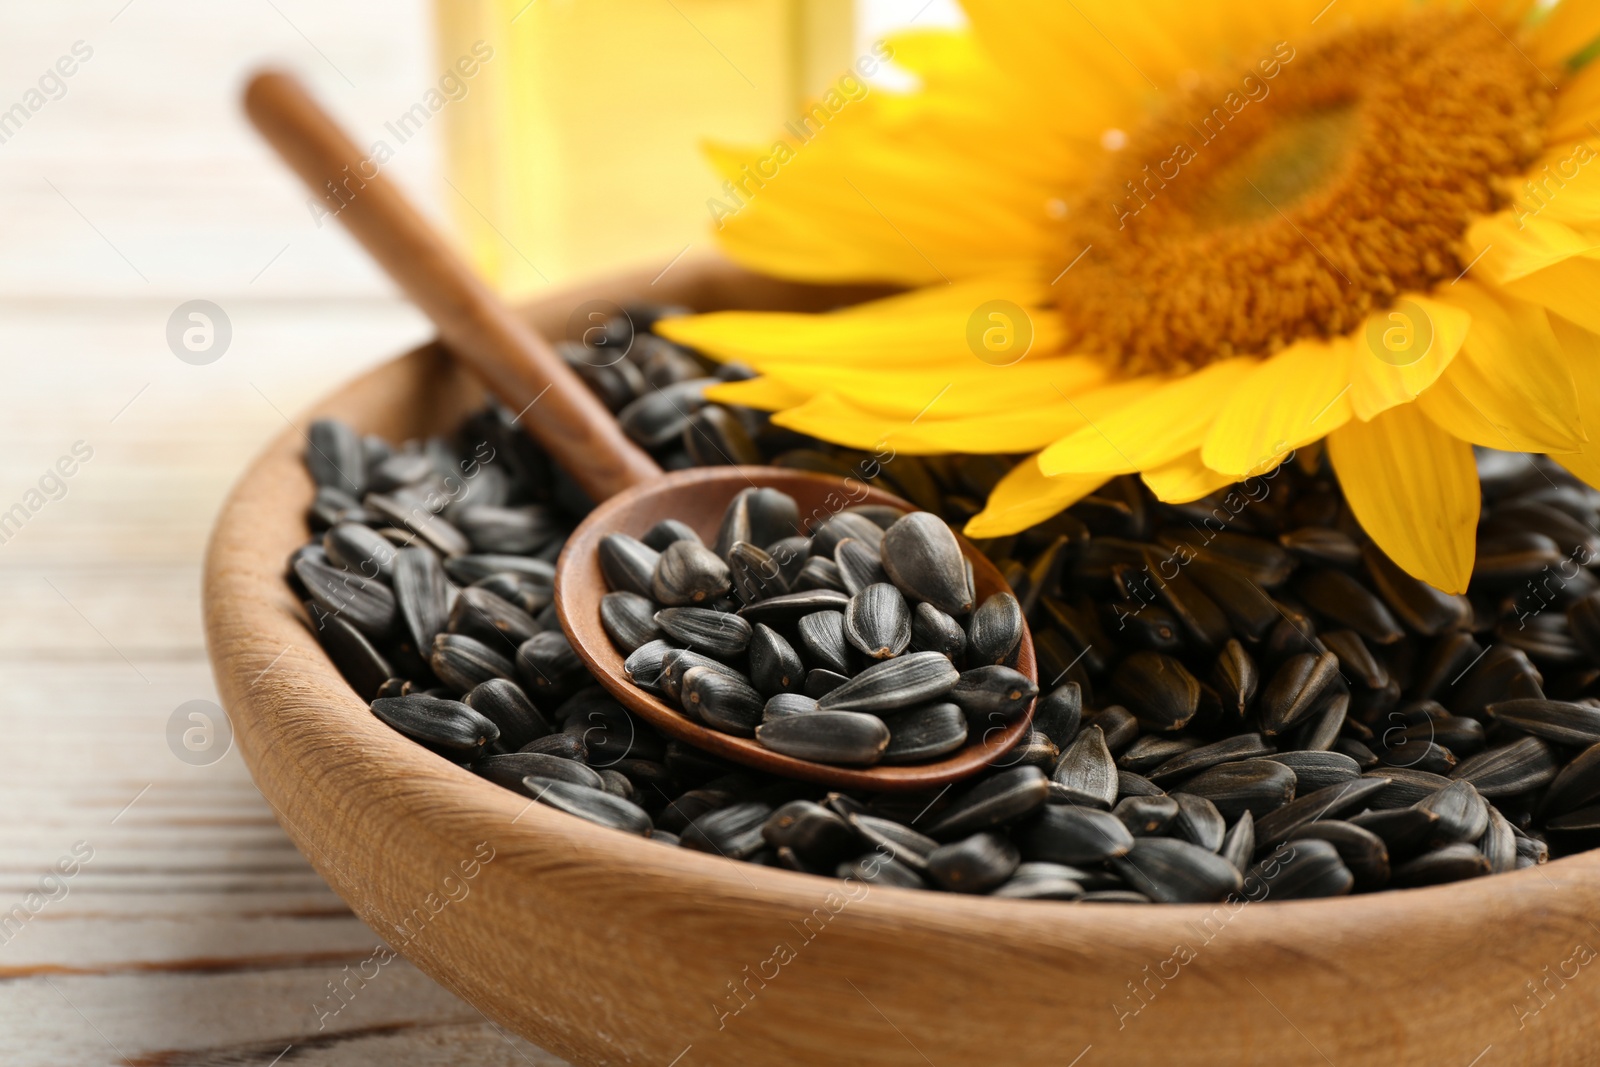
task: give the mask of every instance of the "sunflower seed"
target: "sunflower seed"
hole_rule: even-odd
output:
[[[1321,638],[1328,649],[1337,657],[1341,672],[1353,676],[1363,685],[1370,689],[1381,689],[1389,682],[1388,668],[1371,653],[1361,636],[1353,630],[1336,630],[1322,634]]]
[[[664,608],[654,614],[654,621],[667,636],[692,650],[715,657],[726,659],[736,657],[745,651],[751,639],[752,629],[749,623],[737,615],[705,608],[685,607]]]
[[[1600,709],[1589,705],[1547,700],[1521,699],[1490,704],[1486,710],[1491,717],[1528,733],[1559,744],[1586,747],[1600,742]]]
[[[761,722],[769,722],[783,717],[814,712],[818,709],[816,700],[798,693],[781,692],[768,698],[763,708]]]
[[[680,705],[689,717],[719,731],[745,737],[756,736],[757,725],[761,723],[765,703],[760,693],[740,678],[730,676],[702,666],[694,666],[685,671],[681,683]]]
[[[968,721],[961,708],[952,703],[937,703],[886,714],[883,718],[890,731],[890,741],[881,758],[885,764],[914,763],[950,753],[962,747],[968,738]]]
[[[461,699],[465,704],[495,723],[500,733],[499,741],[507,748],[515,750],[541,737],[550,735],[554,729],[515,682],[505,678],[495,678],[480,683]]]
[[[1333,687],[1325,691],[1316,703],[1307,719],[1294,732],[1294,747],[1310,751],[1329,751],[1340,737],[1346,723],[1351,698],[1348,692],[1344,691],[1342,682],[1336,682]]]
[[[1136,839],[1130,852],[1124,856],[1111,859],[1109,864],[1133,888],[1153,900],[1165,903],[1204,903],[1222,900],[1242,889],[1242,878],[1239,870],[1222,857],[1190,842],[1169,838],[1150,837]]]
[[[391,580],[396,549],[390,542],[367,526],[360,523],[347,521],[337,523],[330,527],[323,536],[322,543],[328,560],[331,564],[370,579]]]
[[[1392,876],[1392,883],[1400,888],[1441,884],[1469,879],[1491,873],[1490,861],[1471,843],[1457,843],[1432,851],[1395,867]]]
[[[1120,820],[1136,838],[1163,835],[1179,814],[1179,804],[1177,800],[1164,794],[1150,796],[1130,796],[1119,800],[1112,810],[1112,814]]]
[[[948,694],[948,700],[959,706],[966,714],[970,725],[1002,725],[1017,721],[1025,714],[1037,693],[1037,686],[1023,674],[1006,666],[985,666],[962,672]]]
[[[731,578],[728,566],[717,554],[695,542],[676,541],[660,554],[648,589],[644,590],[658,602],[670,606],[703,605],[729,592],[731,588]]]
[[[1120,769],[1148,775],[1171,760],[1202,747],[1199,739],[1187,736],[1146,735],[1139,738],[1117,756],[1116,762]],[[1037,726],[1037,711],[1034,719]]]
[[[1353,577],[1342,571],[1331,569],[1311,570],[1296,583],[1296,590],[1306,605],[1319,614],[1379,645],[1390,645],[1404,638],[1404,631],[1383,602]]]
[[[1017,847],[1007,838],[995,833],[979,833],[963,840],[940,846],[928,858],[928,876],[940,887],[952,892],[983,893],[1002,884],[1010,878],[1021,862]]]
[[[1222,843],[1227,838],[1227,822],[1212,802],[1204,797],[1195,797],[1194,793],[1173,793],[1173,800],[1178,802],[1178,817],[1174,817],[1170,830],[1173,836],[1197,845],[1211,853],[1221,853]]]
[[[1014,596],[1007,592],[998,592],[985,599],[972,614],[967,627],[967,654],[974,665],[1010,663],[1019,644],[1024,627],[1024,622],[1020,604]]]
[[[759,725],[754,734],[761,744],[782,754],[828,764],[869,765],[880,759],[890,740],[889,728],[877,716],[854,711],[820,710],[808,714],[786,717]]]
[[[902,863],[877,853],[869,853],[852,862],[840,864],[836,869],[837,878],[852,879],[877,886],[916,889],[925,888],[926,884],[923,879],[916,871]]]
[[[856,833],[846,821],[831,810],[809,800],[795,800],[783,805],[773,812],[762,825],[761,832],[765,841],[775,847],[789,847],[808,862],[829,869],[858,849]]]
[[[1449,749],[1431,741],[1405,740],[1393,748],[1379,750],[1378,755],[1380,766],[1419,770],[1447,776],[1457,765],[1457,759]]]
[[[833,559],[840,582],[850,594],[857,594],[871,585],[888,582],[877,548],[854,538],[844,538],[835,547]]]
[[[1488,806],[1482,796],[1468,782],[1458,781],[1419,802],[1414,806],[1440,816],[1435,831],[1437,841],[1442,844],[1478,840],[1487,829],[1489,822]]]
[[[804,616],[823,611],[836,611],[842,613],[849,601],[848,596],[841,592],[829,589],[797,591],[769,598],[765,600],[744,605],[737,613],[751,623],[765,623],[777,628],[798,622]]]
[[[1463,624],[1470,618],[1470,610],[1465,607],[1464,599],[1449,595],[1407,574],[1391,561],[1375,545],[1367,544],[1362,550],[1368,574],[1385,602],[1408,627],[1425,636],[1433,636]]]
[[[1280,846],[1279,852],[1252,867],[1244,882],[1244,893],[1250,900],[1266,898],[1257,894],[1262,890],[1273,898],[1286,900],[1324,898],[1348,894],[1354,886],[1355,877],[1345,865],[1336,846],[1325,840],[1309,838]]]
[[[1485,798],[1498,799],[1515,796],[1551,784],[1558,772],[1555,756],[1548,743],[1539,737],[1525,737],[1511,744],[1486,751],[1461,762],[1451,776],[1454,780],[1471,783]]]
[[[961,676],[947,659],[938,653],[926,652],[906,654],[871,666],[819,699],[824,709],[882,712],[928,703],[946,696]]]
[[[583,738],[561,733],[537,739],[522,747],[518,752],[544,754],[579,762],[587,762],[589,754],[587,745]]]
[[[1033,727],[1047,736],[1059,748],[1064,748],[1071,743],[1078,731],[1082,710],[1081,687],[1075,682],[1069,682],[1055,688],[1036,702],[1034,712]]]
[[[707,387],[716,383],[714,378],[697,378],[653,389],[640,395],[617,412],[618,423],[629,437],[646,448],[657,448],[682,435],[693,413],[707,405],[704,394]]]
[[[697,532],[691,527],[677,519],[665,519],[658,522],[640,538],[643,544],[659,553],[675,541],[683,540],[698,543],[703,543]]]
[[[1272,600],[1244,573],[1232,567],[1197,559],[1191,562],[1185,572],[1199,589],[1219,608],[1234,632],[1253,642],[1261,640],[1281,618]]]
[[[565,691],[587,677],[587,670],[565,635],[558,630],[542,632],[531,637],[518,648],[516,655],[516,672],[530,693]]]
[[[822,668],[807,671],[802,689],[804,695],[820,701],[825,696],[846,683],[850,680],[848,676]]]
[[[862,813],[846,816],[846,820],[865,842],[889,857],[919,873],[926,873],[929,856],[939,847],[939,842],[928,836],[899,822]]]
[[[1373,833],[1385,842],[1391,857],[1391,864],[1414,856],[1436,837],[1439,818],[1435,812],[1414,807],[1386,810],[1371,810],[1350,816],[1345,821]]]
[[[1219,654],[1210,677],[1225,710],[1243,719],[1249,712],[1259,685],[1259,673],[1254,660],[1237,639],[1230,639]]]
[[[448,557],[444,560],[445,571],[452,580],[462,585],[470,585],[495,575],[510,574],[548,589],[554,585],[554,566],[543,559],[510,555],[486,554]],[[648,593],[648,587],[642,591]]]
[[[736,542],[730,550],[727,559],[734,597],[742,604],[789,592],[780,565],[767,552],[747,542]]]
[[[1148,779],[1134,772],[1118,769],[1117,774],[1117,793],[1119,801],[1130,796],[1152,797],[1166,795],[1165,790]]]
[[[1018,866],[1009,880],[990,893],[995,898],[1026,900],[1077,900],[1084,894],[1083,885],[1072,876],[1080,872],[1068,866],[1050,863],[1023,863]]]
[[[801,651],[807,663],[847,676],[852,673],[846,629],[845,615],[837,611],[822,611],[800,618],[798,625]]]
[[[392,695],[381,692],[393,673],[393,668],[389,662],[360,631],[338,616],[328,615],[320,619],[321,625],[316,634],[318,641],[359,696],[369,701],[377,696]]]
[[[1183,791],[1209,799],[1227,819],[1235,819],[1247,811],[1255,816],[1258,830],[1265,815],[1288,804],[1294,797],[1295,776],[1286,766],[1264,759],[1250,759],[1216,765],[1184,783]]]
[[[1166,761],[1149,772],[1148,776],[1158,784],[1172,782],[1221,764],[1268,756],[1276,751],[1275,746],[1268,744],[1260,734],[1243,734],[1189,750]]]
[[[847,588],[837,564],[826,558],[814,556],[804,561],[792,586],[793,592],[807,592],[824,590],[838,592],[846,592]]]
[[[1108,809],[1116,802],[1118,787],[1117,771],[1103,733],[1099,727],[1091,725],[1082,729],[1069,747],[1064,750],[1051,776],[1051,795],[1054,800]]]
[[[1293,843],[1308,839],[1326,841],[1336,849],[1341,861],[1354,877],[1355,889],[1365,891],[1381,888],[1390,880],[1390,866],[1388,849],[1383,839],[1370,831],[1348,822],[1332,820],[1309,823],[1297,829],[1286,839]]]
[[[1491,873],[1505,873],[1516,869],[1517,853],[1517,839],[1511,824],[1493,805],[1488,805],[1489,826],[1475,845],[1489,862]]]
[[[1340,818],[1371,804],[1378,794],[1390,786],[1389,779],[1370,777],[1327,786],[1295,799],[1280,807],[1257,818],[1255,829],[1258,847],[1278,844],[1286,839],[1296,830],[1313,822]]]
[[[561,531],[549,509],[535,505],[522,507],[503,507],[478,504],[451,511],[451,518],[470,543],[473,551],[483,553],[532,554],[561,535]]]
[[[628,656],[644,645],[661,638],[662,633],[654,618],[655,606],[648,598],[632,592],[618,591],[607,593],[600,600],[600,614],[603,628],[620,653]]]
[[[906,651],[911,639],[911,618],[905,599],[893,585],[879,583],[868,587],[852,596],[843,614],[843,634],[847,641],[871,659],[886,660]],[[802,636],[806,620],[802,620]]]
[[[477,640],[459,634],[441,633],[435,637],[428,662],[439,679],[459,691],[469,690],[482,682],[497,678],[509,678],[517,671],[510,659]]]
[[[1162,731],[1178,730],[1187,724],[1199,707],[1200,684],[1177,659],[1160,654],[1140,651],[1126,657],[1113,676],[1113,690],[1146,729]]]
[[[1589,804],[1600,797],[1600,742],[1586,749],[1570,761],[1553,780],[1541,803],[1541,810],[1547,814],[1564,814]]]
[[[655,688],[661,675],[663,659],[667,653],[674,650],[672,645],[663,640],[654,640],[640,646],[627,656],[623,665],[624,676],[631,682],[645,688]]]
[[[1217,853],[1241,870],[1247,870],[1256,847],[1253,815],[1247,809],[1228,831]]]
[[[684,847],[737,859],[747,858],[766,845],[763,828],[773,813],[771,806],[765,803],[752,801],[738,803],[706,813],[693,820],[681,833],[681,840]]]
[[[828,518],[814,529],[812,535],[812,555],[833,560],[839,543],[845,539],[852,538],[867,546],[881,550],[886,531],[866,516],[849,512],[842,512]],[[919,512],[928,518],[938,521],[936,517],[926,512]]]
[[[365,491],[367,484],[365,457],[360,437],[348,424],[332,419],[318,419],[311,424],[307,432],[308,447],[304,456],[307,469],[317,486],[336,488],[357,497]]]
[[[392,698],[381,698],[372,702],[371,709],[378,718],[401,733],[430,746],[456,753],[474,754],[499,738],[499,730],[493,722],[463,703],[417,694]]]
[[[1278,541],[1288,550],[1305,561],[1349,569],[1358,568],[1361,563],[1361,549],[1349,535],[1339,530],[1321,527],[1305,527],[1282,534]]]
[[[926,512],[913,512],[901,518],[887,531],[881,533],[882,564],[891,581],[909,599],[915,602],[926,602],[956,618],[965,617],[973,608],[973,596],[960,546],[949,526],[936,516]]]
[[[953,802],[927,829],[928,835],[939,840],[951,840],[1019,820],[1044,806],[1050,791],[1049,781],[1037,767],[1023,766],[997,772],[975,784]]]
[[[661,557],[660,553],[634,538],[624,534],[614,533],[603,537],[598,546],[598,560],[604,577],[610,590],[633,593],[647,598],[652,595],[652,578]]]
[[[514,752],[501,755],[491,755],[475,763],[472,769],[480,775],[502,786],[531,797],[537,796],[536,792],[524,786],[527,778],[562,781],[597,789],[604,789],[604,781],[599,774],[582,763],[541,753]]]
[[[1273,754],[1264,757],[1291,768],[1296,778],[1296,794],[1304,795],[1327,786],[1352,781],[1361,776],[1361,769],[1358,763],[1351,757],[1342,753],[1326,751],[1298,751]]]
[[[1018,827],[1017,838],[1023,854],[1028,859],[1075,865],[1093,865],[1127,853],[1133,846],[1133,836],[1121,820],[1109,812],[1067,804],[1047,804],[1028,822]]]
[[[1308,718],[1316,709],[1316,701],[1339,676],[1337,658],[1331,653],[1325,652],[1318,655],[1306,653],[1290,657],[1272,677],[1261,696],[1262,732],[1269,737],[1278,736]]]
[[[366,579],[308,557],[302,557],[293,563],[293,571],[305,588],[311,601],[324,613],[340,617],[369,638],[383,639],[391,632],[397,617],[396,600],[388,587],[377,581]]]

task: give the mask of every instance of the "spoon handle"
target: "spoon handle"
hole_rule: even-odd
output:
[[[609,411],[541,337],[512,312],[468,266],[374,162],[367,158],[292,76],[270,71],[257,74],[247,86],[243,106],[258,130],[409,297],[434,323],[445,346],[519,416],[523,425],[596,503],[662,474],[660,467],[624,434]]]

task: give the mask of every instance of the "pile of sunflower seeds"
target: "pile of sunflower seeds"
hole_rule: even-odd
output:
[[[1126,477],[1027,532],[979,544],[1007,579],[1034,636],[1043,689],[1025,742],[974,779],[928,794],[846,795],[732,765],[660,736],[595,685],[561,632],[551,609],[552,564],[567,532],[591,504],[498,407],[471,416],[453,437],[392,446],[330,421],[314,425],[306,462],[319,488],[308,518],[315,538],[293,554],[288,577],[326,651],[379,718],[426,747],[500,785],[601,825],[740,860],[886,884],[1031,899],[1147,902],[1289,899],[1440,883],[1521,868],[1600,843],[1600,583],[1590,568],[1600,556],[1600,496],[1542,458],[1484,451],[1479,460],[1486,500],[1469,594],[1449,597],[1406,576],[1364,537],[1318,451],[1190,505],[1163,505]],[[706,403],[705,387],[741,373],[621,326],[592,349],[569,344],[563,353],[663,466],[767,462],[873,482],[960,528],[1014,461],[1006,456],[877,456],[831,447],[771,425],[760,414]],[[839,561],[844,529],[874,541],[890,516],[856,513],[836,532],[813,531],[787,595],[834,593],[832,612],[860,593],[848,584],[877,572]],[[625,641],[665,626],[634,604]],[[911,641],[942,655],[934,627],[919,638],[914,614]],[[659,311],[633,309],[632,321],[647,327]],[[972,619],[960,630],[974,666]],[[672,548],[664,531],[650,551]]]
[[[938,758],[1025,715],[1038,691],[1033,682],[1014,668],[1024,625],[1019,601],[1009,592],[994,593],[975,609],[973,571],[949,525],[933,514],[872,506],[849,507],[811,526],[801,524],[797,501],[779,490],[743,489],[726,508],[711,548],[682,520],[664,520],[638,539],[619,532],[605,536],[597,551],[610,591],[601,600],[601,620],[634,684],[680,708],[687,717],[712,729],[750,738],[781,754],[828,764],[916,763]]]

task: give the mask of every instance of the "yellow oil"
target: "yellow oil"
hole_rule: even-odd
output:
[[[719,195],[720,182],[700,153],[703,140],[764,143],[853,62],[853,0],[435,0],[439,59],[445,69],[487,45],[493,56],[477,65],[465,95],[442,110],[447,197],[462,240],[476,266],[513,298],[577,276],[711,249],[709,200]]]

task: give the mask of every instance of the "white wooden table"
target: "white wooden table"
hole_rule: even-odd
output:
[[[167,744],[167,720],[184,701],[216,698],[200,631],[199,564],[210,522],[234,475],[295,411],[357,370],[425,338],[429,331],[333,227],[316,228],[301,193],[244,126],[235,104],[244,72],[263,58],[284,62],[304,73],[360,133],[373,131],[436,78],[421,0],[99,0],[0,7],[0,111],[11,106],[79,40],[93,53],[0,149],[0,511],[41,503],[0,545],[0,1061],[10,1067],[119,1064],[551,1065],[561,1062],[499,1029],[401,960],[390,965],[321,1030],[316,1006],[345,967],[368,957],[378,942],[292,848],[233,751],[204,767],[182,762]],[[166,320],[177,304],[199,297],[217,302],[232,321],[232,345],[216,363],[192,367],[167,349]],[[425,202],[436,205],[432,135],[408,143],[390,166]],[[64,481],[64,497],[29,496],[42,475],[79,441],[94,454]],[[40,882],[73,849],[88,858],[70,878]]]

